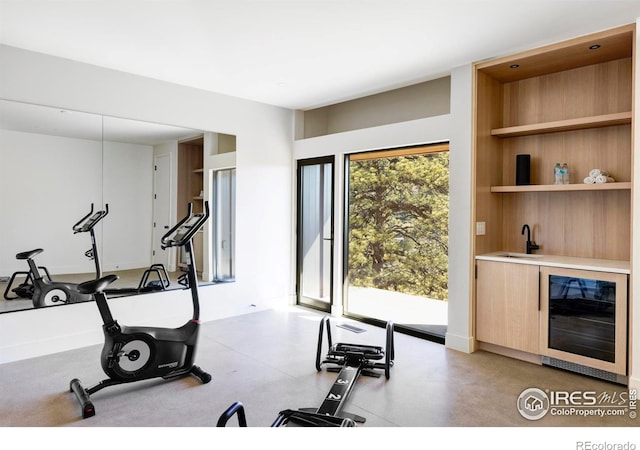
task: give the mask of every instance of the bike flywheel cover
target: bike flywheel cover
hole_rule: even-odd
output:
[[[139,370],[146,366],[150,359],[151,355],[151,349],[148,343],[143,340],[137,339],[139,340],[132,340],[126,343],[120,350],[117,365],[119,370],[125,373],[131,373]]]

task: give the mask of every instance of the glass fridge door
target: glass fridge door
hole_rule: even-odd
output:
[[[616,282],[556,275],[549,275],[548,347],[550,348],[609,362],[615,362],[616,338]]]

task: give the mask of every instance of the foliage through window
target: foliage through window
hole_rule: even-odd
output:
[[[398,156],[351,158],[349,165],[349,207],[348,211],[349,231],[348,244],[349,264],[348,268],[350,285],[360,287],[369,287],[447,301],[448,292],[448,233],[449,191],[449,151],[439,151],[419,154],[404,153]]]

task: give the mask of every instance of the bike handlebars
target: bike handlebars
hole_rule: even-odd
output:
[[[204,213],[199,213],[193,214],[192,202],[188,204],[188,214],[181,220],[162,237],[161,242],[161,248],[165,249],[169,247],[179,247],[184,245],[191,240],[194,234],[202,227],[209,217],[209,205],[207,201],[204,201]]]
[[[94,205],[92,202],[90,212],[75,224],[73,226],[74,235],[77,233],[91,231],[95,226],[99,222],[107,215],[109,211],[108,204],[105,205],[105,210],[97,211],[94,215]]]

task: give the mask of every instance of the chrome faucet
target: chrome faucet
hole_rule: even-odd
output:
[[[530,228],[528,224],[524,224],[522,228],[522,230],[521,234],[524,235],[526,229],[527,233],[526,250],[526,254],[531,254],[533,249],[534,250],[538,250],[539,246],[534,242],[536,241],[531,241],[531,232]]]

